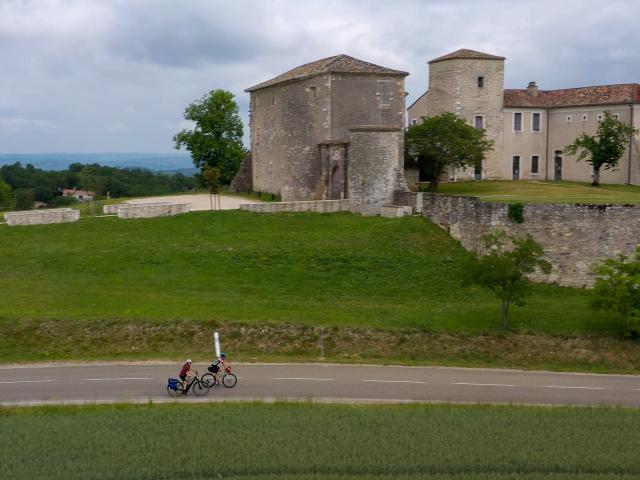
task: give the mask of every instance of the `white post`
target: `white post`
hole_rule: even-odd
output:
[[[220,355],[220,347],[219,334],[218,332],[214,332],[214,341],[215,347],[216,357],[217,359]]]

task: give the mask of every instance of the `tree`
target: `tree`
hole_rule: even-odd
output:
[[[205,166],[200,176],[202,185],[208,189],[210,194],[210,198],[211,210],[215,209],[214,208],[213,203],[213,196],[219,194],[220,184],[220,171],[217,167]]]
[[[14,206],[15,200],[10,186],[0,178],[0,210],[6,209],[9,210]]]
[[[610,112],[604,111],[604,118],[599,124],[596,135],[592,136],[583,133],[571,144],[564,148],[564,152],[570,155],[574,155],[578,154],[577,161],[586,160],[593,168],[593,179],[592,186],[599,186],[600,182],[600,171],[603,166],[605,170],[615,170],[621,157],[624,153],[631,136],[638,133],[637,129],[618,120],[612,116]]]
[[[633,258],[621,255],[614,259],[607,259],[596,268],[596,281],[593,292],[592,308],[598,310],[616,311],[625,317],[629,330],[634,337],[640,335],[640,247],[637,247]]]
[[[465,284],[477,284],[491,290],[502,303],[502,322],[504,329],[508,328],[509,307],[513,304],[520,306],[525,305],[525,297],[531,294],[531,285],[525,276],[538,269],[547,274],[551,271],[551,264],[542,258],[544,253],[542,248],[529,234],[524,238],[507,235],[503,230],[497,230],[482,237],[483,251],[488,253],[475,257],[470,260],[465,273]]]
[[[430,176],[429,190],[436,191],[440,178],[446,169],[463,168],[477,165],[481,162],[487,152],[493,148],[494,141],[486,138],[484,130],[475,128],[453,113],[446,112],[436,116],[425,118],[421,124],[410,126],[405,135],[406,157],[416,161],[422,172],[428,172]]]
[[[184,115],[185,119],[195,122],[193,129],[184,129],[173,137],[176,149],[184,148],[190,152],[194,163],[202,172],[205,166],[215,167],[219,169],[222,183],[228,184],[233,178],[246,154],[242,143],[243,127],[233,93],[223,90],[213,90],[206,95],[190,104],[186,109]]]

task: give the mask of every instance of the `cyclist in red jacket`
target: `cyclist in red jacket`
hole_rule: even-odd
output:
[[[193,375],[191,371],[192,361],[191,359],[187,359],[185,363],[182,367],[179,374],[179,378],[181,379],[183,387],[183,393],[187,394],[186,393],[186,388],[187,378]]]

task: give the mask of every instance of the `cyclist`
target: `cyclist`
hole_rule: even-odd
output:
[[[214,374],[215,382],[216,384],[219,383],[219,372],[221,368],[226,368],[226,353],[221,351],[220,355],[212,364],[208,369],[210,371]]]
[[[179,374],[179,378],[181,379],[183,387],[183,393],[186,394],[186,393],[187,378],[193,375],[191,367],[192,365],[192,361],[191,359],[187,359],[185,363],[182,367]]]

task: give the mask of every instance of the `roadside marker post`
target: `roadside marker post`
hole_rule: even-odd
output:
[[[216,357],[217,359],[220,355],[220,347],[219,334],[218,332],[214,332],[214,341],[215,347]]]

